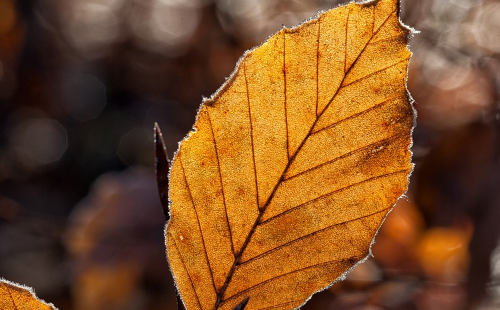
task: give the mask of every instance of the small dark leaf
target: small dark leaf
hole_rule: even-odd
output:
[[[249,296],[245,298],[241,303],[236,306],[235,306],[233,310],[244,310],[244,309],[246,306],[250,298],[250,296]]]
[[[163,211],[167,221],[169,220],[168,203],[168,176],[170,165],[170,160],[169,162],[167,151],[159,125],[155,122],[154,130],[155,152],[155,167],[157,179],[157,183],[161,202],[163,207]]]

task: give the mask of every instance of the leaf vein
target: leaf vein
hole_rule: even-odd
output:
[[[318,117],[318,119],[329,107],[339,92],[339,90],[346,86],[342,86],[346,76],[348,75],[350,71],[355,65],[359,59],[361,54],[363,54],[366,48],[371,42],[371,41],[375,36],[378,32],[385,24],[389,19],[396,11],[397,10],[393,10],[388,16],[381,25],[373,34],[371,38],[367,42],[359,53],[354,61],[344,74],[344,75],[341,82],[340,82],[339,86],[331,98],[326,106],[323,110]],[[346,36],[346,43],[347,41],[347,35]],[[347,33],[347,29],[346,32]]]
[[[352,9],[350,8],[347,15],[346,25],[345,34],[344,54],[344,79],[347,72],[347,47],[348,39],[347,41],[348,33],[348,27],[350,14]]]
[[[181,262],[187,274],[190,281],[191,286],[195,295],[197,302],[201,310],[202,309],[203,309],[200,302],[199,297],[197,293],[193,282],[191,276],[182,256],[182,254],[177,245],[176,239],[170,232],[169,234],[171,239],[174,240],[174,246],[179,255]]]
[[[259,286],[265,285],[278,279],[291,274],[320,266],[332,264],[340,262],[347,262],[352,261],[352,258],[345,258],[341,259],[337,259],[324,262],[312,265],[302,268],[291,271],[274,277],[256,284],[246,289],[236,293],[229,297],[223,300],[225,302],[236,297],[253,289]],[[354,257],[354,259],[358,260],[362,259],[362,257]]]
[[[311,136],[323,131],[331,128],[336,126],[345,121],[354,119],[358,117],[366,114],[381,107],[382,107],[390,102],[399,98],[399,96],[396,96],[378,103],[373,106],[369,108],[359,112],[352,115],[339,120],[325,127],[312,132]]]
[[[245,80],[246,92],[248,108],[248,114],[250,126],[250,134],[251,142],[252,156],[253,162],[254,176],[256,193],[256,197],[257,209],[259,210],[260,208],[258,182],[256,166],[255,152],[254,141],[253,125],[252,118],[251,110],[250,99],[248,84],[246,68],[246,62],[244,62],[243,65],[244,76]]]
[[[8,284],[4,286],[6,287],[6,288],[10,298],[11,299],[15,309],[18,310],[18,308],[16,304],[15,299],[14,299],[10,290],[10,288]]]
[[[184,167],[182,160],[182,156],[180,160],[180,165],[182,169],[184,178],[193,207],[194,210],[196,215],[197,222],[201,237],[205,256],[209,270],[210,271],[212,284],[215,292],[217,292],[217,289],[215,285],[213,272],[212,269],[210,261],[208,258],[207,250],[200,222],[199,217],[194,200],[192,194],[186,175]]]
[[[333,228],[339,226],[365,218],[381,213],[393,207],[390,206],[376,212],[365,215],[342,222],[333,224],[300,237],[285,243],[260,254],[249,259],[245,261],[240,262],[240,265],[243,265],[255,260],[269,255],[278,250],[288,246],[292,244],[308,238],[313,236],[319,233]],[[352,185],[358,185],[365,182],[375,179],[374,177],[369,179]],[[328,194],[320,198],[322,199],[327,198],[325,197],[332,194],[338,191],[331,192],[333,193]],[[302,206],[306,204],[300,205]],[[403,171],[406,172],[407,170]]]
[[[318,18],[318,26],[317,39],[316,58],[316,103],[315,112],[316,118],[318,115],[319,95],[319,58],[320,40],[321,22],[321,18]]]
[[[222,178],[221,168],[216,139],[215,140],[215,135],[213,129],[212,123],[208,109],[207,110],[207,114],[210,127],[213,139],[214,147],[219,175],[223,201],[225,214],[225,219],[228,227],[231,249],[233,256],[237,256],[235,254],[232,235],[232,231],[228,216],[224,188]]]
[[[404,136],[406,133],[402,132],[404,133],[398,133],[390,136],[383,139],[381,139],[369,144],[358,148],[337,157],[328,161],[322,163],[307,169],[289,177],[286,178],[282,181],[284,182],[304,174],[320,168],[324,166],[335,162],[341,159],[343,159],[360,151],[362,151],[375,145],[381,143]]]
[[[287,77],[286,70],[287,72],[286,63],[286,29],[283,29],[283,70],[282,68],[284,83],[284,105],[285,121],[286,131],[287,153],[287,159],[290,160],[290,156],[289,137],[288,114],[287,111]]]
[[[380,175],[378,176],[372,177],[356,183],[340,188],[320,196],[316,198],[312,199],[292,208],[288,209],[285,211],[267,219],[266,220],[259,223],[259,225],[261,225],[293,211],[310,203],[318,201],[338,192],[340,192],[351,188],[358,185],[385,177],[408,171],[407,169],[402,169],[397,171]]]
[[[287,305],[292,304],[299,302],[304,302],[304,300],[302,299],[298,300],[294,300],[289,302],[282,303],[275,305],[263,308],[257,309],[260,310],[264,310],[271,309]]]
[[[373,72],[355,80],[348,83],[342,86],[344,88],[351,85],[361,81],[370,77],[376,74],[394,67],[404,62],[408,61],[409,58],[405,58],[405,59],[399,61],[395,63],[381,69]]]

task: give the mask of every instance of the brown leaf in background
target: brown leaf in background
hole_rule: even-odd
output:
[[[283,29],[258,48],[245,53],[231,77],[212,98],[205,100],[199,112],[194,130],[182,143],[174,159],[170,177],[171,218],[166,232],[168,257],[180,292],[188,309],[231,309],[248,297],[247,309],[293,309],[304,303],[311,294],[325,288],[367,257],[373,238],[386,215],[406,189],[411,168],[409,148],[413,123],[413,112],[405,86],[407,65],[411,54],[406,48],[410,31],[399,23],[399,1],[382,0],[362,4],[350,4],[327,12],[294,29]]]
[[[38,299],[32,289],[0,278],[0,309],[5,310],[57,310],[52,304],[48,304],[43,301]]]
[[[174,294],[164,258],[164,250],[162,234],[164,228],[165,220],[160,210],[160,203],[156,194],[154,175],[149,171],[136,168],[102,175],[92,188],[88,196],[75,207],[65,235],[65,243],[68,251],[71,255],[72,279],[73,310],[139,310],[165,307],[172,310],[175,306]],[[143,289],[143,283],[147,283],[148,289]]]

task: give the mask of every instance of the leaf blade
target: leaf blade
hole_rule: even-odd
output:
[[[0,277],[0,309],[11,310],[53,310],[57,310],[52,304],[48,304],[41,300],[37,298],[34,292],[31,288],[14,283],[6,280]]]
[[[157,178],[157,185],[161,203],[163,208],[163,212],[167,221],[168,221],[169,217],[168,208],[168,174],[170,167],[170,163],[165,143],[159,125],[155,122],[154,129],[154,137],[155,167],[155,171]]]
[[[411,54],[405,45],[411,32],[399,23],[399,3],[394,0],[381,0],[363,4],[351,4],[326,13],[294,29],[283,29],[258,48],[245,53],[229,80],[211,99],[205,100],[198,114],[195,129],[182,143],[174,159],[171,177],[172,219],[168,226],[169,238],[181,243],[190,264],[185,269],[188,275],[196,275],[199,281],[191,281],[194,291],[203,291],[207,300],[192,309],[232,309],[246,297],[251,297],[246,309],[262,309],[272,307],[293,308],[305,302],[311,294],[328,286],[358,262],[367,258],[373,238],[386,215],[406,188],[411,167],[409,148],[414,114],[406,89],[406,68]],[[201,275],[211,270],[213,285],[210,291]],[[192,200],[191,205],[181,198],[188,191]],[[182,220],[184,213],[190,213],[189,220]],[[181,277],[175,277],[178,282],[186,281]],[[192,210],[183,209],[187,204]]]

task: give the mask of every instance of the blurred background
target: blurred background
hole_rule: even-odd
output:
[[[165,258],[163,239],[164,218],[158,196],[153,169],[153,123],[159,122],[170,156],[191,127],[203,95],[209,97],[225,80],[244,51],[262,42],[284,25],[292,26],[324,9],[335,7],[343,1],[327,0],[0,0],[0,276],[35,288],[40,297],[55,304],[60,310],[105,309],[176,309],[174,288]],[[402,0],[402,20],[422,32],[409,43],[414,54],[410,65],[408,86],[415,100],[418,118],[413,147],[415,168],[407,198],[400,201],[383,226],[373,249],[374,258],[359,267],[344,281],[315,296],[303,309],[361,310],[406,309],[425,310],[500,309],[500,140],[499,113],[500,69],[500,0]]]

